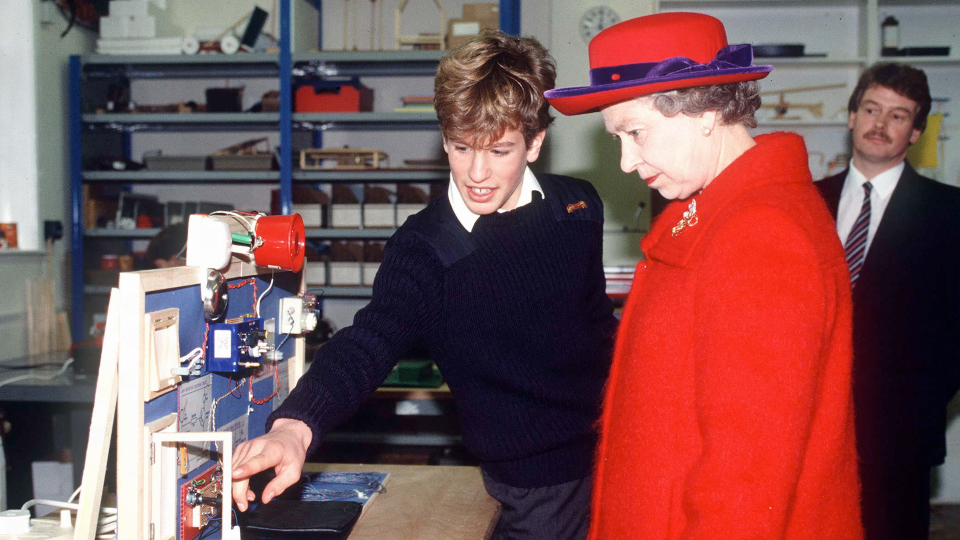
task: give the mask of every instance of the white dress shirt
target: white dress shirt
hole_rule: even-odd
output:
[[[465,203],[459,191],[451,173],[450,181],[448,187],[448,197],[453,210],[457,218],[462,225],[468,232],[472,232],[473,227],[480,216],[472,212]],[[540,185],[530,168],[526,167],[520,184],[517,188],[520,192],[520,196],[518,201],[516,207],[520,207],[530,203],[532,199],[533,192],[539,192],[543,197],[544,194]],[[496,210],[501,213],[507,210],[501,209]]]
[[[851,161],[848,174],[843,186],[838,207],[837,224],[837,230],[842,244],[844,245],[860,213],[863,203],[864,193],[863,186],[868,180],[856,167]],[[906,165],[902,161],[900,164],[879,174],[870,180],[873,188],[870,196],[871,210],[870,220],[864,254],[866,256],[894,190]]]

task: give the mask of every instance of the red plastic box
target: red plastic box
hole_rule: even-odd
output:
[[[373,110],[373,90],[362,85],[356,86],[344,84],[327,88],[318,88],[311,85],[305,85],[298,88],[295,93],[295,112],[357,112]]]

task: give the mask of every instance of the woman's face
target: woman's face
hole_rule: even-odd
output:
[[[680,113],[672,117],[666,117],[655,108],[651,96],[610,105],[602,110],[606,130],[621,143],[621,169],[628,174],[636,170],[652,189],[656,189],[665,199],[684,199],[703,189],[716,175],[718,155],[710,141],[717,138],[704,135],[703,127],[714,128],[717,113],[708,112],[700,117],[690,117]]]

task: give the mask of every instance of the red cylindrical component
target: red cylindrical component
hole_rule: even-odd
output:
[[[257,266],[267,266],[298,272],[302,269],[305,253],[305,231],[302,217],[298,214],[274,216],[262,216],[258,218],[255,228],[255,235],[264,242],[253,251]]]

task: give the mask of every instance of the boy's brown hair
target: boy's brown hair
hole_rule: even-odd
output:
[[[544,47],[535,39],[514,37],[497,30],[486,30],[478,37],[441,58],[434,84],[434,103],[444,138],[482,147],[490,145],[500,139],[507,130],[516,129],[521,131],[527,145],[553,121],[549,113],[549,105],[542,93],[555,87],[556,71],[554,62]]]

